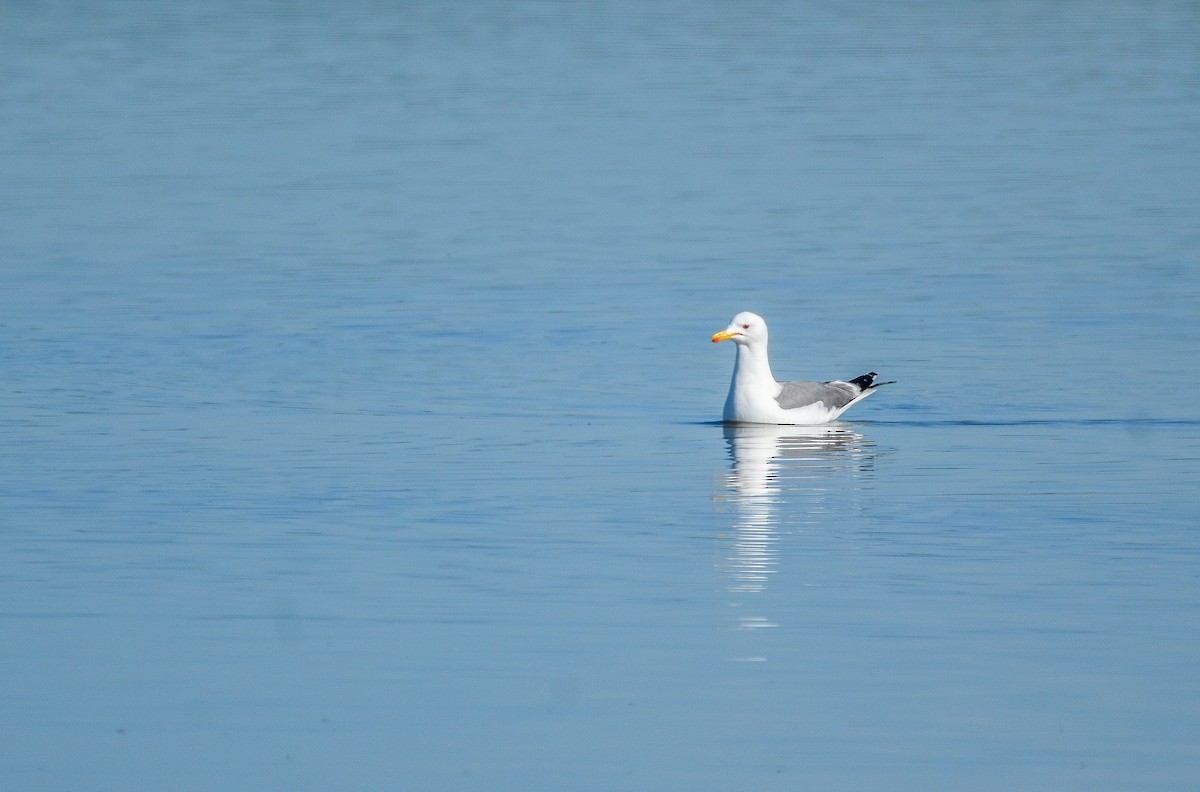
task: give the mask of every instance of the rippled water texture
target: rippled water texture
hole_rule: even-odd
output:
[[[1200,374],[1200,14],[1193,3],[788,3],[158,4],[10,4],[0,12],[0,784],[11,789],[832,790],[1190,790],[1200,785],[1200,498]],[[733,350],[707,340],[741,309],[766,316],[777,377],[831,379],[878,371],[891,384],[826,428],[721,426]]]

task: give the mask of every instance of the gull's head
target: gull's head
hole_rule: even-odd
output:
[[[731,340],[740,345],[766,341],[768,336],[766,322],[759,316],[751,312],[742,312],[734,316],[727,328],[713,335],[711,339],[714,344],[724,340]]]

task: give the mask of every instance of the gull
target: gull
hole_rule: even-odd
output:
[[[889,382],[875,383],[877,373],[871,372],[847,381],[835,380],[824,382],[803,381],[777,382],[773,376],[768,359],[768,330],[764,319],[753,312],[742,312],[734,316],[727,328],[710,337],[713,343],[731,339],[735,344],[737,353],[729,392],[724,406],[723,417],[726,422],[803,425],[823,424],[834,420],[853,405]]]

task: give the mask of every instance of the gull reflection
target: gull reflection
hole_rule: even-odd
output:
[[[733,518],[724,565],[727,591],[734,596],[733,606],[743,609],[735,629],[753,630],[778,626],[775,620],[759,613],[749,614],[765,605],[759,601],[774,573],[778,570],[780,537],[800,526],[836,523],[838,504],[844,504],[843,496],[859,489],[858,479],[874,465],[870,441],[847,425],[835,423],[817,426],[783,426],[728,423],[723,430],[731,459],[729,471],[724,475],[725,500],[733,505]]]

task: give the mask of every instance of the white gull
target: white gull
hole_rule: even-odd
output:
[[[725,421],[751,423],[809,425],[826,423],[834,420],[853,405],[889,382],[875,383],[876,373],[871,372],[847,381],[834,380],[825,382],[795,381],[779,383],[773,376],[767,354],[768,332],[766,323],[759,315],[749,312],[742,312],[733,317],[728,327],[712,336],[713,343],[731,339],[735,344],[737,353],[729,392],[724,406],[723,417]]]

